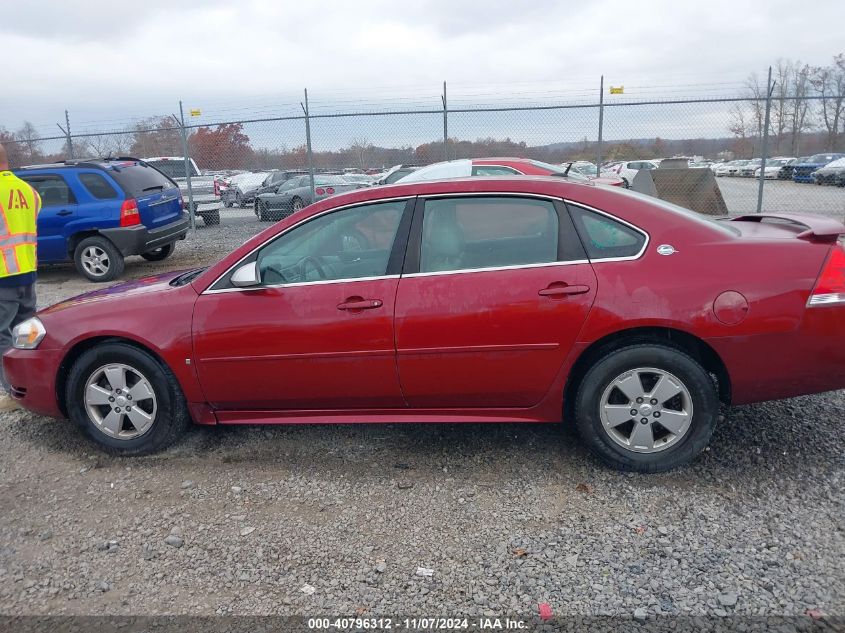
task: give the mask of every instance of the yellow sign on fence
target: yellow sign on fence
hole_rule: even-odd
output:
[[[201,116],[201,110],[199,109],[191,109],[190,112],[190,116],[192,117],[196,117]]]
[[[624,86],[619,86],[617,87],[611,86],[609,90],[610,94],[623,94],[624,92]]]

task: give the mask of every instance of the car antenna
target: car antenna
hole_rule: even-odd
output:
[[[570,162],[566,168],[564,174],[564,176],[568,176],[570,170],[574,162]]]

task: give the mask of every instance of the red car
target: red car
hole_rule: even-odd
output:
[[[661,471],[690,461],[708,444],[721,404],[741,404],[845,388],[845,248],[837,241],[845,226],[825,217],[754,215],[716,221],[628,190],[574,183],[561,178],[499,177],[462,179],[362,189],[320,201],[268,228],[208,269],[162,275],[91,292],[53,306],[14,329],[14,347],[3,359],[14,396],[28,409],[49,416],[71,418],[102,446],[127,454],[152,452],[175,440],[191,422],[204,425],[339,422],[575,422],[586,443],[607,462],[625,470]]]
[[[594,182],[598,184],[625,187],[625,180],[614,175],[606,175],[599,177],[589,177],[582,174],[576,169],[525,158],[501,157],[493,158],[460,159],[432,164],[417,170],[399,179],[397,183],[408,183],[439,179],[484,176],[497,176],[520,175],[565,177],[576,182]]]

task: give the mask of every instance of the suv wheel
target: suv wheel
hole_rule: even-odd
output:
[[[638,344],[610,352],[593,365],[585,375],[578,389],[575,404],[575,417],[579,433],[593,451],[606,462],[619,469],[646,472],[660,472],[686,464],[704,450],[713,432],[719,410],[719,403],[715,382],[702,366],[681,350],[658,344]]]
[[[151,453],[166,447],[184,433],[189,423],[189,417],[183,397],[173,374],[148,352],[123,343],[114,342],[99,345],[85,352],[73,365],[68,376],[65,396],[69,417],[84,429],[93,440],[111,452],[132,455]]]
[[[142,257],[148,261],[162,261],[171,255],[175,250],[175,244],[171,243],[141,254]]]
[[[122,255],[110,240],[101,236],[92,236],[82,240],[77,246],[74,252],[74,260],[77,270],[90,281],[97,282],[105,282],[114,280],[123,272],[125,263]]]

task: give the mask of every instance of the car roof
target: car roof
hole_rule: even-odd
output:
[[[111,157],[107,158],[73,159],[50,163],[23,166],[13,171],[24,171],[48,169],[54,170],[59,169],[86,168],[91,168],[104,169],[113,164],[139,162],[143,160],[132,157]]]

